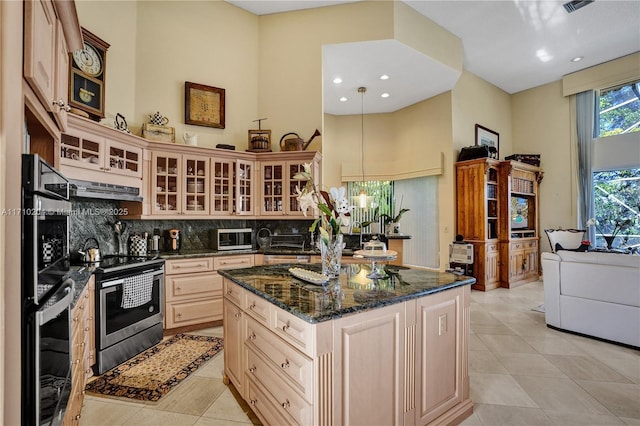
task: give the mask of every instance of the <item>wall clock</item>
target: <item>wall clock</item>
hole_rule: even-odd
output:
[[[105,91],[106,52],[110,45],[99,38],[86,29],[82,28],[84,48],[71,53],[69,83],[69,105],[89,114],[89,117],[97,121],[105,117],[105,101],[104,97]]]
[[[218,88],[189,82],[185,82],[185,124],[190,124],[225,129],[225,89]]]

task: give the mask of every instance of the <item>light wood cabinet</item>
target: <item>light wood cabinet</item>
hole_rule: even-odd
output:
[[[58,147],[56,163],[62,173],[69,178],[141,188],[143,168],[143,145],[137,137],[99,125],[87,119],[71,115],[68,119],[69,126],[67,132],[63,133]]]
[[[499,230],[499,213],[501,206],[498,196],[499,161],[483,158],[474,160],[464,161],[456,163],[456,171],[457,193],[456,199],[457,211],[457,234],[463,235],[464,241],[471,243],[474,248],[474,256],[473,275],[476,279],[473,289],[487,291],[499,287],[499,275],[500,267],[498,254]]]
[[[355,424],[456,424],[472,412],[467,363],[470,301],[470,289],[467,285],[427,296],[318,323],[309,323],[270,303],[265,299],[224,278],[225,382],[233,384],[265,425],[287,424],[316,425]]]
[[[539,279],[539,204],[538,190],[543,174],[539,167],[515,161],[505,161],[500,163],[500,196],[504,206],[500,213],[500,261],[503,266],[500,272],[500,286],[508,288],[513,287]]]
[[[294,179],[295,174],[303,170],[303,164],[311,164],[312,172],[316,186],[320,181],[320,169],[319,165],[320,155],[314,152],[299,151],[283,153],[261,154],[259,162],[260,172],[260,216],[278,216],[303,217],[304,213],[300,210],[297,198],[296,187],[302,188],[307,182]]]
[[[538,242],[539,238],[538,213],[538,185],[543,173],[538,167],[514,161],[500,161],[483,158],[474,160],[456,162],[457,195],[457,234],[461,234],[466,242],[472,243],[474,250],[473,276],[477,279],[473,289],[485,291],[500,287],[509,287],[538,279]]]
[[[209,193],[210,171],[209,158],[186,154],[177,154],[173,152],[155,151],[152,153],[151,170],[151,190],[152,197],[151,214],[156,215],[176,215],[207,216],[210,212]]]
[[[24,32],[23,77],[26,83],[23,88],[29,131],[32,138],[32,146],[40,152],[45,159],[51,163],[55,163],[55,155],[50,145],[60,139],[60,132],[67,130],[68,102],[68,74],[69,52],[82,47],[82,34],[73,1],[34,0],[24,2]]]
[[[79,423],[84,397],[84,390],[89,378],[93,375],[92,367],[95,363],[95,335],[94,331],[95,303],[94,295],[95,287],[95,279],[92,275],[78,298],[71,312],[71,358],[72,370],[71,374],[72,384],[68,405],[64,420],[64,425],[75,425]]]
[[[210,193],[211,201],[211,214],[217,216],[244,215],[253,215],[255,212],[255,162],[249,160],[237,159],[219,158],[215,156],[211,158],[211,181],[212,181]]]
[[[223,316],[223,279],[216,271],[225,267],[238,267],[253,266],[253,255],[238,255],[234,256],[204,257],[173,259],[165,260],[165,329],[170,329],[221,320]]]

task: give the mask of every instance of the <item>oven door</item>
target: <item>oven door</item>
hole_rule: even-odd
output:
[[[35,363],[34,367],[35,381],[33,400],[35,401],[35,425],[61,425],[70,395],[72,378],[71,373],[70,309],[73,296],[73,280],[67,279],[59,290],[46,300],[39,310],[35,314],[34,332],[35,344]]]
[[[150,299],[137,307],[127,307],[123,300],[125,289],[125,279],[133,277],[119,278],[98,283],[99,293],[99,322],[98,326],[99,332],[98,346],[101,351],[162,321],[164,298],[164,269],[153,271],[153,284]],[[133,276],[134,277],[146,274],[144,272]]]

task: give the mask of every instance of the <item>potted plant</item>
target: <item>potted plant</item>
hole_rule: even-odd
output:
[[[372,210],[372,216],[371,220],[366,221],[362,222],[361,227],[361,229],[363,229],[368,226],[369,226],[369,230],[371,234],[379,234],[380,232],[380,218],[378,214],[380,208],[376,207]]]
[[[393,216],[385,214],[380,215],[384,222],[385,226],[385,232],[388,234],[400,234],[400,227],[399,222],[404,213],[405,213],[411,210],[406,208],[401,208],[398,213],[393,215]]]

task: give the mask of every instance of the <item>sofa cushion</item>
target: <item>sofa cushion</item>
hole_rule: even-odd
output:
[[[563,262],[569,262],[586,263],[606,265],[623,266],[630,267],[638,269],[638,281],[640,284],[640,256],[637,255],[601,252],[586,252],[564,251],[565,250],[556,253]]]
[[[551,248],[553,252],[557,252],[556,245],[559,244],[564,250],[571,250],[578,249],[581,245],[585,232],[584,230],[570,229],[545,229],[545,232],[549,240]]]

